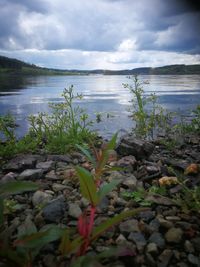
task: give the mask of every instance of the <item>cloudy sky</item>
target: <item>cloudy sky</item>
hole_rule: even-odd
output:
[[[0,54],[6,56],[13,57],[42,66],[49,67],[67,69],[128,69],[146,66],[161,66],[171,64],[200,64],[200,10],[197,4],[198,0],[189,1],[183,0],[0,0]]]

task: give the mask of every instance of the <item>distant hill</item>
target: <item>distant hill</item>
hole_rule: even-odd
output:
[[[44,68],[15,59],[6,57],[4,56],[0,56],[0,73],[12,73],[30,75],[87,75],[92,74],[115,75],[133,75],[137,74],[146,75],[169,75],[174,74],[172,75],[195,74],[200,74],[200,65],[186,65],[182,64],[178,65],[171,65],[160,67],[153,68],[149,67],[137,68],[129,70],[101,70],[103,69],[95,70],[63,70],[48,68]]]

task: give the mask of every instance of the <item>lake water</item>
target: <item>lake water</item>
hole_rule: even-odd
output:
[[[101,75],[81,76],[31,76],[27,77],[17,76],[0,76],[0,115],[6,114],[9,110],[15,116],[20,127],[17,129],[17,135],[22,136],[27,131],[29,126],[26,119],[28,115],[40,112],[50,112],[48,105],[49,102],[62,102],[61,96],[63,89],[68,87],[73,84],[75,92],[84,94],[83,100],[78,104],[85,109],[92,119],[96,118],[96,113],[101,113],[103,118],[103,122],[94,125],[94,129],[96,129],[105,136],[109,136],[113,133],[120,129],[130,130],[133,125],[133,123],[129,117],[129,113],[127,110],[130,105],[131,96],[128,90],[123,87],[122,83],[131,83],[131,80],[124,76],[105,76]],[[155,75],[147,76],[143,75],[138,77],[142,81],[148,80],[149,84],[144,85],[145,94],[149,94],[155,92],[162,107],[171,111],[179,111],[182,115],[191,116],[191,110],[195,108],[200,102],[200,75]],[[110,116],[107,118],[108,112]]]

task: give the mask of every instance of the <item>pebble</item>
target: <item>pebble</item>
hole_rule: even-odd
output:
[[[69,203],[68,212],[69,216],[73,217],[74,218],[78,219],[79,217],[82,213],[82,212],[78,204],[74,203]]]
[[[42,211],[42,214],[45,220],[45,221],[50,222],[57,222],[61,220],[63,218],[66,207],[63,197],[58,198],[53,200],[44,207]]]
[[[120,228],[120,232],[123,234],[129,234],[131,232],[140,232],[140,230],[138,226],[138,221],[134,219],[130,219],[132,220],[128,220],[120,223],[119,228]]]
[[[51,200],[52,200],[53,196],[49,194],[42,191],[37,191],[33,194],[32,198],[32,202],[35,207],[39,205],[43,205],[47,203]]]
[[[188,257],[188,261],[191,265],[192,263],[192,266],[198,266],[199,267],[200,265],[200,259],[192,254],[189,254]]]
[[[169,229],[165,235],[165,238],[167,242],[172,243],[180,243],[182,240],[183,232],[181,228],[177,228],[173,227]]]
[[[152,254],[157,254],[158,252],[158,248],[156,244],[154,243],[150,243],[147,245],[146,252]]]
[[[19,180],[34,180],[42,178],[43,174],[43,170],[41,169],[27,169],[23,171],[18,177]]]
[[[148,242],[154,243],[156,244],[158,248],[163,249],[165,246],[165,241],[161,233],[157,232],[153,232],[155,233],[151,233],[153,234],[149,237]]]

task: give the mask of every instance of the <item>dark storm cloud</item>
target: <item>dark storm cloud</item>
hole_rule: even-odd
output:
[[[83,51],[117,51],[128,39],[135,43],[134,49],[139,50],[172,51],[188,53],[200,53],[199,48],[200,38],[198,33],[199,29],[200,13],[197,7],[192,0],[142,0],[138,1],[128,0],[84,0],[66,0],[36,0],[32,1],[28,0],[2,0],[0,4],[0,48],[8,50],[19,49],[40,49],[50,50],[71,49]]]

